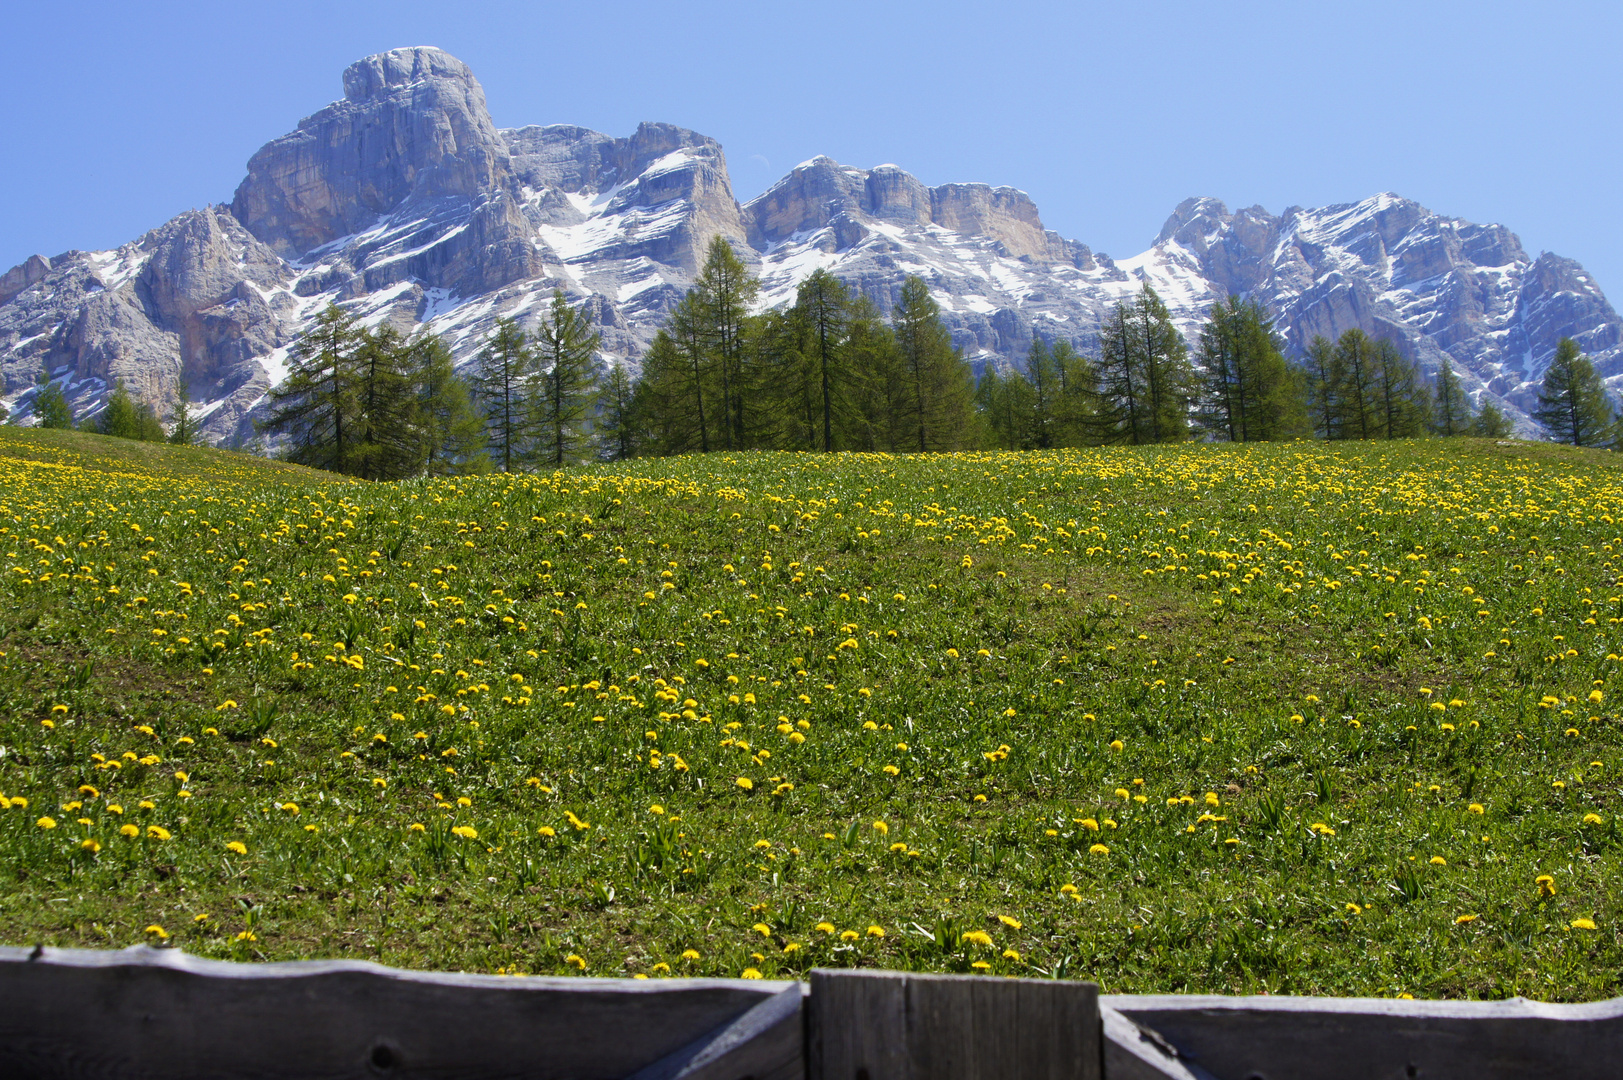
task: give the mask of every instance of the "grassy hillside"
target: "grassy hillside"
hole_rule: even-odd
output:
[[[1594,998],[1613,994],[1623,972],[1616,808],[1623,758],[1614,683],[1623,606],[1623,485],[1615,457],[1519,443],[1213,446],[919,457],[742,454],[628,463],[542,475],[368,485],[226,454],[5,430],[0,443],[0,923],[9,942],[114,946],[161,936],[197,953],[236,957],[360,956],[408,966],[545,973],[791,975],[821,964],[1096,977],[1111,991],[1243,991]]]

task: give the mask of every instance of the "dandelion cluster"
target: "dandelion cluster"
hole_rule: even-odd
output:
[[[370,485],[198,450],[131,462],[23,432],[0,437],[0,604],[12,629],[1,643],[0,908],[14,939],[93,945],[160,939],[221,957],[363,955],[405,965],[536,973],[784,977],[829,964],[1095,977],[1113,989],[1606,996],[1621,972],[1614,774],[1622,757],[1611,680],[1623,649],[1623,484],[1607,461],[1488,443],[1168,447],[938,456],[725,454],[520,475]]]

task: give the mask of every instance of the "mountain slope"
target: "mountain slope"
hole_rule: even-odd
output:
[[[302,328],[328,302],[344,304],[365,320],[442,333],[462,363],[472,359],[498,316],[534,321],[555,288],[586,305],[603,334],[603,357],[635,361],[692,278],[711,238],[725,236],[763,279],[763,303],[781,306],[814,268],[826,268],[889,310],[909,273],[927,280],[959,345],[976,364],[1019,365],[1034,336],[1068,340],[1087,353],[1110,306],[1150,282],[1192,340],[1211,302],[1234,292],[1264,301],[1293,349],[1354,326],[1395,341],[1429,373],[1447,354],[1471,392],[1499,400],[1522,427],[1557,339],[1573,335],[1613,382],[1623,379],[1623,324],[1582,266],[1551,254],[1530,258],[1509,230],[1446,218],[1388,193],[1355,204],[1269,214],[1258,206],[1232,213],[1216,199],[1186,199],[1145,253],[1118,262],[1045,229],[1031,199],[1014,188],[959,183],[930,188],[893,164],[864,171],[816,157],[743,206],[734,198],[722,148],[713,139],[670,125],[646,123],[626,139],[565,125],[497,130],[480,85],[466,65],[438,49],[412,48],[368,56],[343,72],[344,95],[256,152],[230,204],[190,212],[113,251],[33,257],[0,278],[0,401],[26,417],[40,370],[61,378],[78,412],[96,409],[115,379],[166,414],[183,383],[204,414],[204,432],[215,441],[246,442]]]

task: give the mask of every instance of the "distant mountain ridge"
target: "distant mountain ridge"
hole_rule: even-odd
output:
[[[1573,336],[1613,385],[1623,379],[1623,322],[1579,263],[1547,253],[1531,259],[1508,229],[1447,218],[1389,193],[1331,208],[1231,211],[1216,199],[1192,198],[1177,206],[1147,252],[1117,261],[1046,229],[1025,192],[977,183],[927,187],[894,164],[863,170],[815,157],[742,206],[734,197],[722,147],[713,139],[671,125],[646,123],[626,139],[565,125],[496,129],[478,81],[464,63],[438,49],[413,47],[366,57],[343,72],[344,95],[257,151],[230,203],[187,212],[116,250],[33,257],[0,276],[0,403],[26,411],[42,367],[63,379],[76,410],[94,409],[116,379],[165,414],[184,383],[213,441],[246,441],[302,327],[329,302],[343,303],[367,321],[433,329],[467,363],[499,316],[534,319],[555,287],[587,306],[603,335],[603,355],[634,362],[691,281],[709,239],[725,236],[762,280],[762,303],[784,305],[811,271],[824,267],[889,310],[910,273],[927,280],[957,343],[976,365],[1020,365],[1035,335],[1091,352],[1104,314],[1147,281],[1158,290],[1191,343],[1212,302],[1233,293],[1258,299],[1274,312],[1291,350],[1353,327],[1393,340],[1429,374],[1447,355],[1472,396],[1496,399],[1526,434],[1536,430],[1526,415],[1559,338]]]

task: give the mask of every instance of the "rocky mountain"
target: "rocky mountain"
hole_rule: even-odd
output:
[[[626,139],[565,125],[497,130],[473,72],[442,50],[414,47],[367,57],[343,72],[344,95],[256,153],[230,203],[188,212],[116,250],[33,257],[0,277],[0,402],[26,419],[41,370],[61,380],[79,413],[95,409],[116,379],[165,414],[183,384],[204,415],[204,432],[215,441],[246,442],[304,324],[330,301],[343,304],[368,323],[427,328],[446,337],[460,361],[470,362],[498,316],[533,321],[555,288],[587,306],[603,335],[603,360],[636,359],[690,283],[710,239],[725,236],[762,278],[764,305],[788,304],[805,276],[822,266],[889,309],[910,273],[928,281],[959,344],[977,366],[1019,364],[1035,335],[1091,350],[1107,310],[1148,282],[1162,295],[1191,342],[1212,302],[1233,292],[1268,305],[1292,349],[1352,327],[1394,340],[1429,373],[1447,355],[1470,391],[1497,400],[1532,435],[1526,415],[1559,337],[1574,336],[1613,384],[1623,382],[1623,322],[1579,264],[1547,253],[1531,259],[1508,230],[1444,217],[1388,193],[1350,205],[1232,212],[1215,199],[1186,199],[1143,254],[1117,261],[1045,229],[1031,199],[1015,188],[962,183],[929,188],[893,164],[864,171],[816,157],[743,206],[735,199],[719,143],[673,125],[646,123]]]

